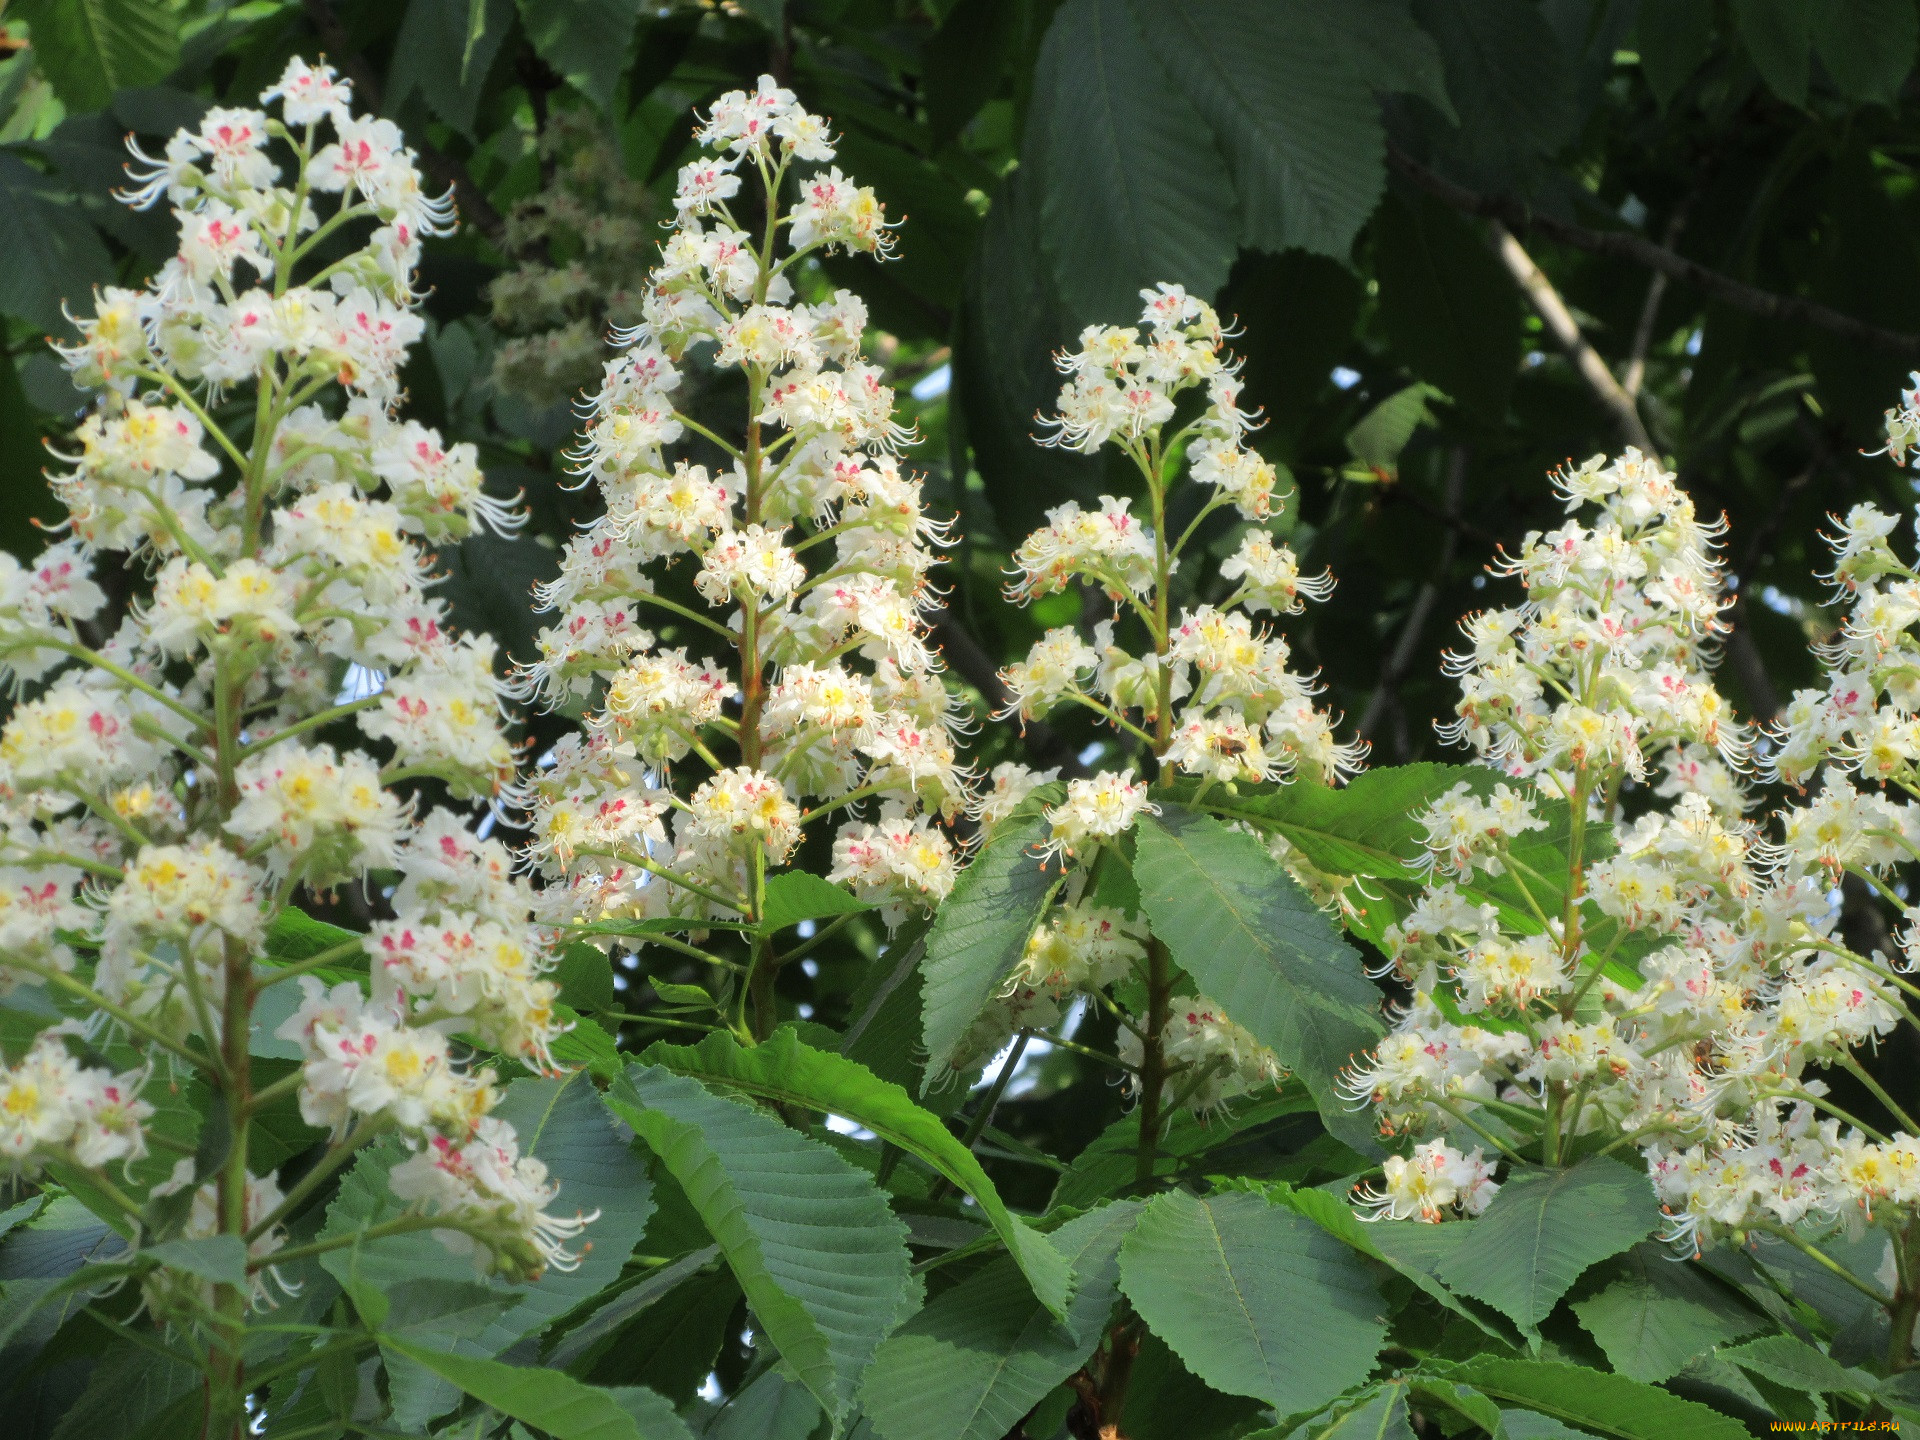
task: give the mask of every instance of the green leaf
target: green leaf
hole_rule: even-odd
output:
[[[65,199],[50,192],[48,180],[14,154],[0,150],[0,252],[8,257],[0,272],[0,311],[51,331],[65,333],[71,329],[62,312],[62,301],[70,296],[82,304],[94,285],[112,278],[112,259],[84,213]]]
[[[1403,1383],[1388,1383],[1373,1391],[1363,1403],[1343,1412],[1329,1425],[1317,1432],[1314,1440],[1413,1440],[1415,1433],[1410,1423],[1407,1386]]]
[[[1496,425],[1503,419],[1521,356],[1520,299],[1509,275],[1471,222],[1427,195],[1403,197],[1389,196],[1373,222],[1373,248],[1381,318],[1398,357],[1476,417]]]
[[[1870,1396],[1880,1383],[1875,1376],[1844,1366],[1804,1341],[1789,1335],[1770,1335],[1719,1352],[1719,1358],[1737,1365],[1754,1374],[1795,1391]]]
[[[247,1284],[247,1252],[244,1242],[235,1235],[218,1235],[194,1239],[178,1239],[143,1248],[141,1255],[170,1268],[181,1270],[218,1284],[225,1284],[244,1289]]]
[[[534,1425],[556,1440],[692,1440],[691,1432],[662,1401],[644,1429],[616,1392],[587,1385],[560,1371],[517,1367],[490,1360],[436,1350],[399,1337],[382,1334],[382,1347],[399,1353],[506,1416]]]
[[[1706,58],[1712,45],[1714,0],[1664,0],[1660,3],[1642,6],[1637,15],[1638,51],[1643,72],[1657,104],[1663,112],[1680,89]]]
[[[1121,1286],[1149,1327],[1205,1382],[1219,1391],[1256,1397],[1285,1416],[1316,1408],[1367,1377],[1386,1335],[1383,1306],[1360,1259],[1309,1220],[1248,1193],[1228,1193],[1201,1198],[1176,1190],[1155,1198],[1121,1246]]]
[[[417,91],[437,116],[464,134],[471,133],[488,72],[511,27],[515,0],[410,0],[393,47],[393,59],[383,100],[385,109],[392,111]]]
[[[857,899],[841,887],[805,871],[787,871],[769,878],[766,883],[765,907],[759,929],[769,935],[800,922],[863,912],[874,908],[871,904]]]
[[[821,1409],[810,1393],[776,1368],[769,1369],[728,1400],[704,1433],[704,1440],[809,1440],[821,1420]]]
[[[1422,1244],[1450,1230],[1457,1232],[1461,1227],[1440,1227],[1411,1222],[1362,1222],[1347,1203],[1326,1191],[1275,1184],[1249,1184],[1272,1203],[1287,1207],[1359,1252],[1395,1270],[1435,1301],[1465,1318],[1502,1343],[1510,1343],[1511,1335],[1497,1329],[1438,1281],[1435,1274],[1436,1258],[1423,1250]]]
[[[1370,1126],[1349,1111],[1335,1089],[1341,1068],[1379,1037],[1379,993],[1365,977],[1359,955],[1338,937],[1326,919],[1255,837],[1227,829],[1216,820],[1169,804],[1159,816],[1143,815],[1137,833],[1136,877],[1153,930],[1196,984],[1263,1044],[1271,1047],[1313,1095],[1327,1127],[1354,1148],[1375,1147]]]
[[[187,1395],[196,1400],[205,1380],[197,1369],[145,1348],[120,1343],[106,1349],[94,1367],[85,1389],[71,1404],[51,1431],[51,1440],[138,1440]]]
[[[28,21],[32,48],[40,68],[70,111],[87,111],[105,106],[115,90],[151,84],[168,75],[179,59],[179,44],[175,16],[162,0],[15,0],[9,17]]]
[[[954,1137],[937,1117],[918,1106],[901,1087],[882,1080],[852,1059],[804,1046],[792,1030],[782,1029],[758,1046],[744,1049],[730,1033],[715,1032],[695,1047],[656,1045],[647,1050],[646,1061],[698,1079],[708,1086],[735,1089],[756,1097],[846,1117],[927,1163],[974,1200],[1027,1277],[1035,1295],[1055,1316],[1065,1316],[1071,1280],[1069,1267],[1047,1238],[1011,1214],[971,1150]]]
[[[1467,1384],[1499,1400],[1525,1407],[1597,1435],[1624,1440],[1745,1440],[1748,1431],[1739,1422],[1692,1401],[1683,1400],[1655,1386],[1577,1365],[1557,1362],[1483,1357],[1449,1367],[1429,1363],[1429,1368],[1443,1378]]]
[[[1411,53],[1382,43],[1384,33],[1414,29],[1405,9],[1389,4],[1326,6],[1311,0],[1269,0],[1252,7],[1229,0],[1134,0],[1149,42],[1210,126],[1226,157],[1243,209],[1242,243],[1269,252],[1297,248],[1342,258],[1379,198],[1384,181],[1384,135],[1373,85],[1406,84],[1406,65],[1384,65],[1369,73],[1384,55]]]
[[[1501,192],[1526,188],[1536,162],[1574,140],[1578,129],[1577,80],[1556,31],[1533,0],[1415,0],[1414,15],[1440,48],[1459,126],[1430,126],[1428,133],[1435,154],[1459,179]]]
[[[1573,1428],[1560,1421],[1533,1411],[1514,1409],[1502,1409],[1497,1412],[1499,1432],[1507,1440],[1590,1440],[1586,1432]]]
[[[1025,132],[1023,162],[1043,184],[1042,237],[1060,293],[1079,314],[1114,323],[1130,323],[1139,311],[1138,290],[1169,280],[1210,299],[1222,286],[1235,257],[1238,203],[1231,176],[1206,122],[1172,83],[1129,13],[1127,0],[1069,0],[1055,14],[1035,63],[1033,108]]]
[[[1339,789],[1298,783],[1264,788],[1243,787],[1238,796],[1212,791],[1198,808],[1230,820],[1242,820],[1279,833],[1315,867],[1333,873],[1424,883],[1425,833],[1418,816],[1457,784],[1486,772],[1476,767],[1420,762],[1365,771]],[[1197,785],[1175,786],[1174,797],[1187,804]]]
[[[680,1256],[646,1275],[644,1279],[617,1293],[578,1324],[571,1327],[546,1355],[547,1362],[557,1368],[570,1369],[582,1357],[612,1335],[628,1321],[720,1257],[719,1247],[710,1245]]]
[[[522,27],[537,54],[604,112],[610,112],[642,5],[641,0],[517,0]]]
[[[1420,382],[1397,392],[1378,403],[1347,432],[1345,442],[1349,452],[1372,479],[1391,479],[1398,475],[1399,458],[1417,429],[1434,421],[1428,407],[1429,401],[1445,397],[1432,386]]]
[[[862,1386],[862,1404],[883,1440],[998,1440],[1015,1430],[1023,1416],[1085,1363],[1102,1337],[1116,1294],[1119,1246],[1141,1212],[1139,1203],[1125,1200],[1079,1216],[1054,1233],[1053,1242],[1071,1265],[1077,1286],[1064,1324],[1038,1305],[1012,1262],[1000,1258],[934,1299],[879,1348]]]
[[[595,1294],[618,1276],[654,1209],[645,1163],[617,1127],[584,1073],[558,1079],[521,1079],[508,1086],[495,1114],[514,1126],[523,1152],[541,1159],[560,1188],[554,1213],[601,1212],[582,1237],[593,1243],[573,1272],[550,1271],[534,1286],[510,1286],[496,1279],[484,1282],[514,1302],[467,1347],[475,1354],[498,1355],[522,1337],[533,1334]],[[416,1278],[475,1282],[474,1266],[424,1232],[383,1238],[330,1252],[319,1263],[344,1285],[356,1282],[388,1290]],[[391,1142],[370,1147],[347,1174],[327,1214],[321,1237],[349,1234],[402,1213],[405,1207],[389,1192],[387,1173],[404,1152]]]
[[[577,941],[565,947],[551,976],[559,988],[559,998],[574,1011],[585,1013],[611,1008],[615,998],[612,969],[607,953],[585,941]]]
[[[298,963],[345,944],[366,939],[363,934],[315,919],[297,907],[289,906],[277,915],[268,930],[265,941],[265,951],[268,958],[285,964]],[[365,957],[349,956],[340,963],[345,966],[364,962]]]
[[[1016,812],[996,826],[990,838],[964,870],[937,915],[922,964],[924,1040],[929,1054],[921,1089],[923,1094],[946,1076],[959,1043],[1023,953],[1028,939],[1062,877],[1045,869],[1027,848],[1044,839],[1050,829],[1040,810],[1061,800],[1065,788],[1055,783],[1038,788]]]
[[[1914,64],[1916,44],[1920,39],[1920,19],[1912,0],[1827,0],[1808,9],[1812,43],[1829,75],[1848,99],[1892,105]]]
[[[1282,1094],[1239,1098],[1205,1119],[1183,1109],[1169,1120],[1155,1151],[1155,1175],[1206,1173],[1208,1152],[1237,1142],[1247,1131],[1279,1119],[1314,1110],[1313,1099],[1291,1081]],[[1084,1148],[1060,1178],[1049,1201],[1049,1208],[1091,1206],[1132,1187],[1136,1179],[1140,1118],[1137,1108],[1116,1120]]]
[[[1737,31],[1753,64],[1772,91],[1792,106],[1804,106],[1807,100],[1810,48],[1809,18],[1812,7],[1800,0],[1732,0],[1731,6]]]
[[[1536,1328],[1580,1275],[1592,1264],[1627,1249],[1653,1232],[1661,1222],[1659,1204],[1645,1175],[1609,1157],[1594,1157],[1569,1170],[1521,1172],[1507,1179],[1486,1212],[1466,1225],[1467,1235],[1453,1255],[1439,1266],[1440,1278],[1455,1289],[1490,1303],[1527,1329]]]
[[[771,1115],[745,1102],[716,1095],[692,1079],[655,1067],[635,1065],[612,1087],[607,1102],[637,1132],[682,1187],[728,1261],[761,1327],[787,1364],[836,1420],[849,1408],[858,1379],[880,1343],[919,1302],[919,1285],[910,1275],[905,1228],[871,1180],[827,1146],[798,1134]]]
[[[1582,1325],[1594,1337],[1614,1369],[1633,1378],[1658,1383],[1678,1374],[1695,1355],[1751,1333],[1766,1322],[1690,1262],[1679,1263],[1657,1244],[1636,1245],[1618,1264],[1619,1278],[1571,1307]]]

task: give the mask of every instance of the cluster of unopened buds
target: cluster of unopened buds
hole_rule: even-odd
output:
[[[520,523],[511,506],[486,492],[473,449],[395,414],[406,350],[422,333],[413,275],[422,239],[452,227],[451,200],[424,192],[413,156],[390,121],[353,114],[347,81],[295,59],[256,109],[217,108],[142,163],[128,203],[172,207],[181,247],[144,289],[105,288],[61,353],[75,382],[95,397],[52,486],[69,511],[65,537],[29,567],[0,556],[0,665],[24,695],[0,732],[0,916],[5,984],[43,986],[97,1045],[138,1052],[142,1066],[115,1073],[80,1067],[51,1030],[6,1075],[1,1136],[14,1166],[128,1164],[144,1156],[142,1081],[155,1072],[205,1071],[216,1095],[246,1095],[247,1044],[231,1042],[277,985],[299,977],[308,997],[281,1033],[301,1045],[300,1113],[334,1137],[322,1178],[379,1131],[398,1132],[417,1154],[392,1175],[396,1194],[497,1268],[521,1277],[573,1261],[563,1243],[583,1222],[545,1214],[554,1187],[496,1118],[492,1078],[457,1058],[476,1045],[546,1069],[559,1028],[531,891],[503,847],[400,787],[431,777],[455,797],[510,804],[520,793],[491,639],[451,633],[444,602],[430,596],[434,544]],[[371,871],[400,872],[389,921],[319,957],[345,968],[368,964],[371,981],[334,984],[258,961],[297,894],[362,882]],[[196,1185],[185,1234],[244,1231],[259,1264],[280,1244],[292,1205],[272,1173],[204,1175],[189,1161],[149,1193]],[[151,591],[118,614],[91,575],[113,551],[152,575]],[[229,434],[214,402],[243,386],[252,430]],[[370,231],[355,249],[331,243],[358,225]]]

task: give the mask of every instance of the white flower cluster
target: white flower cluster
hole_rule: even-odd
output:
[[[260,992],[289,977],[258,966],[268,933],[298,894],[399,870],[394,922],[322,958],[346,966],[372,959],[371,999],[352,981],[310,997],[296,1029],[310,1052],[299,1103],[308,1118],[359,1144],[380,1128],[512,1150],[512,1135],[487,1117],[493,1087],[454,1064],[448,1033],[546,1068],[557,1027],[528,885],[512,878],[506,851],[394,788],[430,776],[458,796],[505,800],[519,793],[490,639],[450,633],[444,603],[428,595],[435,559],[423,544],[518,522],[484,487],[472,450],[393,414],[406,349],[422,332],[413,280],[421,237],[450,228],[451,202],[426,196],[412,155],[391,122],[352,114],[348,82],[294,59],[257,110],[216,109],[145,163],[130,203],[172,205],[181,245],[145,290],[105,289],[63,355],[76,382],[97,394],[55,489],[70,511],[68,535],[28,568],[0,556],[0,668],[23,690],[0,735],[0,982],[41,984],[169,1067],[203,1070],[217,1095],[247,1096],[247,1031]],[[92,1166],[141,1154],[139,1076],[79,1072],[46,1037],[5,1081],[6,1143],[16,1161],[61,1151]],[[552,1193],[529,1174],[510,1208],[488,1194],[449,1219],[522,1276],[568,1259],[532,1197]],[[152,591],[118,616],[90,575],[99,563],[148,568]],[[271,1174],[209,1179],[224,1224],[238,1223],[237,1186],[276,1197],[258,1220],[268,1233],[283,1219]],[[234,434],[215,419],[214,398],[245,385],[252,429]],[[374,693],[348,699],[349,666],[375,677]],[[376,750],[320,742],[355,725]],[[357,224],[372,230],[356,249],[338,245]]]
[[[1182,773],[1209,785],[1298,780],[1327,785],[1359,767],[1365,747],[1337,742],[1311,682],[1290,671],[1287,641],[1254,623],[1254,613],[1294,614],[1331,593],[1330,576],[1304,577],[1294,554],[1267,529],[1278,471],[1245,443],[1256,422],[1239,404],[1241,382],[1214,310],[1176,285],[1147,290],[1138,327],[1089,326],[1077,351],[1057,358],[1066,375],[1050,442],[1090,453],[1109,445],[1126,453],[1143,480],[1144,498],[1101,496],[1097,510],[1062,504],[1016,550],[1010,596],[1024,603],[1079,583],[1105,593],[1116,609],[1087,636],[1071,626],[1052,629],[1001,676],[1022,721],[1069,703],[1084,706],[1149,753],[1160,782]],[[1146,981],[1149,1013],[1123,1019],[1119,1057],[1137,1076],[1160,1075],[1156,1114],[1164,1101],[1205,1111],[1280,1077],[1278,1060],[1204,996],[1171,994],[1172,979],[1154,970],[1145,922],[1088,900],[1105,857],[1120,853],[1141,815],[1159,813],[1149,781],[1129,767],[1067,782],[1063,799],[1043,810],[1049,831],[1036,852],[1066,868],[1062,907],[1043,922],[999,996],[978,1019],[952,1062],[968,1068],[1017,1030],[1050,1027],[1068,1010],[1073,995],[1133,994]],[[1232,589],[1221,601],[1172,612],[1171,584],[1184,549],[1207,517],[1230,506],[1246,524],[1237,551],[1219,570]],[[1003,764],[980,811],[983,825],[1002,821],[1047,775]],[[1166,534],[1169,489],[1183,459],[1191,480],[1211,490],[1180,535]],[[1192,390],[1205,396],[1182,425],[1180,397]]]
[[[1905,1116],[1854,1057],[1905,1019],[1906,961],[1854,954],[1839,940],[1831,891],[1848,874],[1885,894],[1891,867],[1920,855],[1920,814],[1911,801],[1855,788],[1855,777],[1913,792],[1913,755],[1899,755],[1915,608],[1898,603],[1917,578],[1886,543],[1892,521],[1862,507],[1836,537],[1837,581],[1855,597],[1852,616],[1827,655],[1834,672],[1827,689],[1803,691],[1769,741],[1768,770],[1798,784],[1821,772],[1819,792],[1755,825],[1736,772],[1749,746],[1705,672],[1722,598],[1707,534],[1666,472],[1632,452],[1559,477],[1570,508],[1598,502],[1598,520],[1534,538],[1505,568],[1527,584],[1527,603],[1467,620],[1473,651],[1453,660],[1464,690],[1453,732],[1522,783],[1460,784],[1422,817],[1432,870],[1424,894],[1382,937],[1390,962],[1415,993],[1387,1040],[1349,1075],[1349,1094],[1374,1108],[1385,1134],[1471,1133],[1506,1152],[1556,1163],[1630,1143],[1642,1148],[1677,1242],[1698,1247],[1721,1235],[1866,1221],[1878,1206],[1920,1203],[1920,1147],[1908,1134],[1865,1131],[1814,1072],[1833,1066],[1852,1072],[1905,1125]],[[1471,1211],[1418,1202],[1436,1151],[1423,1144],[1358,1199],[1371,1216],[1433,1219]]]
[[[1096,513],[1070,502],[1049,512],[1049,524],[1023,540],[1013,559],[1019,573],[1008,593],[1023,602],[1079,582],[1096,586],[1143,621],[1152,648],[1135,656],[1119,643],[1118,616],[1096,626],[1091,642],[1070,627],[1054,628],[1002,677],[1023,721],[1069,702],[1083,705],[1125,731],[1153,738],[1167,766],[1215,782],[1280,780],[1301,773],[1323,784],[1358,767],[1363,751],[1335,741],[1327,715],[1313,706],[1313,685],[1288,670],[1290,650],[1283,638],[1256,627],[1251,612],[1295,613],[1332,591],[1329,577],[1302,578],[1294,554],[1256,523],[1220,573],[1238,586],[1222,603],[1193,606],[1171,617],[1167,591],[1184,543],[1206,515],[1231,504],[1246,521],[1262,522],[1269,512],[1276,470],[1244,443],[1255,419],[1238,407],[1240,382],[1213,309],[1174,285],[1145,292],[1140,327],[1089,326],[1077,351],[1058,360],[1071,379],[1061,392],[1055,442],[1088,452],[1110,443],[1130,455],[1146,480],[1151,514],[1137,517],[1130,499],[1104,496]],[[1184,453],[1192,479],[1214,490],[1179,540],[1164,535],[1168,467]],[[1179,394],[1203,386],[1208,402],[1197,417],[1168,434]]]
[[[540,635],[541,658],[522,674],[523,694],[590,701],[584,734],[562,743],[537,781],[531,853],[547,879],[545,916],[556,923],[667,917],[736,919],[756,913],[765,876],[790,861],[808,823],[837,810],[872,806],[874,819],[845,818],[833,843],[831,877],[897,919],[939,901],[954,884],[956,851],[938,824],[968,807],[972,780],[955,753],[955,712],[920,617],[944,524],[925,514],[920,484],[893,454],[908,435],[892,418],[892,392],[861,352],[866,306],[844,289],[801,304],[795,285],[818,283],[809,258],[826,249],[885,253],[888,238],[881,204],[835,169],[827,124],[764,76],[755,92],[722,95],[697,135],[704,153],[680,171],[676,221],[642,297],[640,323],[618,336],[574,460],[605,498],[605,514],[567,546],[560,575],[541,597],[559,618]],[[719,435],[676,408],[693,366],[740,373],[747,407],[734,438]],[[743,172],[754,177],[765,207],[734,216]],[[677,442],[706,443],[718,465],[668,457]],[[676,629],[671,647],[642,624],[642,613]],[[669,772],[697,765],[693,784]]]

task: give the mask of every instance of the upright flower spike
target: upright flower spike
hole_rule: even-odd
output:
[[[424,192],[412,153],[390,122],[352,114],[349,83],[295,59],[256,109],[216,109],[135,169],[131,203],[172,208],[181,246],[145,289],[106,288],[61,354],[93,405],[52,483],[69,512],[65,536],[29,567],[0,556],[0,666],[20,697],[0,735],[0,983],[38,987],[74,1020],[44,1031],[19,1063],[0,1070],[0,1152],[16,1172],[53,1164],[88,1170],[138,1247],[157,1195],[192,1187],[181,1237],[239,1236],[249,1254],[246,1286],[158,1268],[141,1281],[158,1319],[211,1328],[210,1433],[223,1433],[244,1399],[238,1367],[249,1305],[270,1302],[270,1267],[311,1193],[377,1135],[396,1135],[416,1156],[391,1177],[409,1212],[394,1228],[436,1229],[516,1279],[575,1263],[566,1243],[584,1222],[547,1213],[555,1188],[496,1117],[493,1075],[461,1058],[476,1044],[546,1068],[557,1031],[530,891],[501,846],[397,787],[431,777],[457,798],[508,802],[521,794],[489,637],[451,633],[423,543],[518,525],[518,513],[486,491],[472,451],[396,414],[400,367],[422,328],[413,273],[422,239],[452,228],[451,201]],[[306,999],[279,1030],[305,1057],[295,1077],[301,1113],[336,1142],[286,1191],[247,1144],[260,1096],[250,1046],[262,997],[297,979]],[[371,870],[398,874],[393,920],[294,966],[268,964],[265,942],[302,890],[364,884]],[[170,1179],[145,1170],[154,1085],[177,1091],[194,1074],[222,1106],[223,1159],[208,1167],[184,1157]],[[97,566],[151,577],[124,615],[108,608]],[[76,1033],[143,1063],[118,1072],[83,1065]],[[371,967],[328,988],[306,970]],[[349,667],[375,682],[353,699]]]
[[[945,524],[926,515],[919,482],[895,457],[912,433],[893,419],[893,394],[861,350],[867,308],[852,292],[826,289],[809,258],[831,250],[885,255],[891,239],[881,202],[836,169],[828,124],[765,76],[754,92],[722,95],[696,134],[704,153],[680,171],[675,220],[642,300],[643,319],[617,339],[574,457],[577,475],[598,485],[606,512],[567,546],[560,575],[541,596],[556,621],[540,635],[540,658],[520,675],[521,694],[587,705],[582,733],[563,742],[536,781],[531,858],[546,880],[541,915],[556,926],[644,919],[753,925],[764,913],[767,885],[818,822],[837,816],[830,877],[881,908],[889,923],[935,904],[953,886],[956,849],[939,824],[967,810],[973,784],[953,739],[959,711],[943,686],[921,614]],[[692,365],[737,376],[744,405],[725,434],[677,408]],[[762,1037],[773,1027],[776,959],[764,934],[752,944],[734,1027]]]
[[[1554,476],[1571,518],[1557,530],[1532,535],[1493,569],[1525,585],[1523,604],[1470,616],[1461,625],[1469,647],[1447,659],[1462,688],[1455,719],[1440,732],[1510,779],[1457,784],[1421,816],[1430,879],[1424,894],[1381,940],[1390,965],[1413,992],[1388,1038],[1348,1074],[1354,1104],[1373,1107],[1385,1135],[1445,1134],[1388,1163],[1384,1185],[1358,1193],[1369,1218],[1441,1219],[1477,1213],[1492,1185],[1454,1185],[1459,1164],[1480,1167],[1483,1143],[1512,1156],[1532,1146],[1548,1164],[1573,1155],[1583,1136],[1694,1127],[1701,1086],[1694,1051],[1736,1020],[1755,976],[1739,969],[1759,890],[1739,773],[1749,744],[1707,674],[1724,600],[1712,540],[1670,472],[1633,450],[1616,461],[1597,458]],[[1551,827],[1541,807],[1558,800],[1570,826],[1561,874],[1541,875],[1539,852],[1516,856]],[[1498,879],[1513,903],[1497,904],[1483,888]],[[1632,791],[1639,817],[1626,825],[1622,797]],[[1447,1141],[1478,1142],[1466,1160]]]
[[[1252,618],[1257,611],[1292,615],[1331,592],[1330,576],[1303,577],[1294,554],[1265,527],[1274,499],[1276,469],[1245,444],[1256,420],[1239,406],[1240,380],[1215,311],[1176,285],[1147,290],[1138,327],[1089,326],[1077,351],[1056,357],[1067,377],[1045,442],[1090,453],[1108,445],[1125,453],[1141,476],[1140,496],[1101,496],[1096,510],[1063,503],[1017,548],[1008,595],[1023,604],[1078,583],[1106,595],[1114,610],[1087,634],[1069,626],[1052,629],[1001,677],[1022,722],[1069,703],[1088,709],[1114,728],[1139,757],[1134,766],[1068,782],[1063,800],[1044,810],[1049,832],[1036,853],[1063,868],[1062,905],[1040,922],[1021,961],[953,1058],[955,1069],[970,1069],[1017,1031],[1036,1032],[1057,1023],[1076,997],[1145,993],[1147,1004],[1123,1018],[1118,1054],[1143,1094],[1144,1138],[1178,1105],[1204,1111],[1282,1078],[1277,1057],[1202,994],[1176,995],[1166,948],[1139,917],[1094,901],[1102,866],[1124,863],[1132,831],[1176,777],[1190,777],[1202,786],[1263,782],[1331,784],[1360,765],[1365,747],[1336,741],[1310,681],[1290,671],[1288,643]],[[1248,522],[1236,553],[1219,571],[1226,584],[1217,600],[1176,609],[1171,584],[1186,548],[1206,518],[1228,507]],[[1001,821],[1047,776],[1003,764],[978,810],[983,827]],[[1181,535],[1167,535],[1169,498],[1182,468],[1207,493]]]

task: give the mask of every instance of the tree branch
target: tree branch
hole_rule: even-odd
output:
[[[1630,231],[1597,231],[1534,212],[1523,202],[1512,197],[1482,196],[1426,169],[1397,147],[1388,146],[1388,161],[1394,170],[1450,206],[1523,232],[1532,231],[1555,241],[1590,253],[1626,259],[1692,285],[1710,298],[1762,317],[1802,323],[1878,349],[1909,356],[1920,355],[1920,335],[1886,330],[1812,301],[1767,291],[1721,274]]]
[[[1652,456],[1658,452],[1639,415],[1636,404],[1586,338],[1556,289],[1505,225],[1497,219],[1488,222],[1497,253],[1551,333],[1571,359],[1577,371],[1613,418],[1625,442]]]

